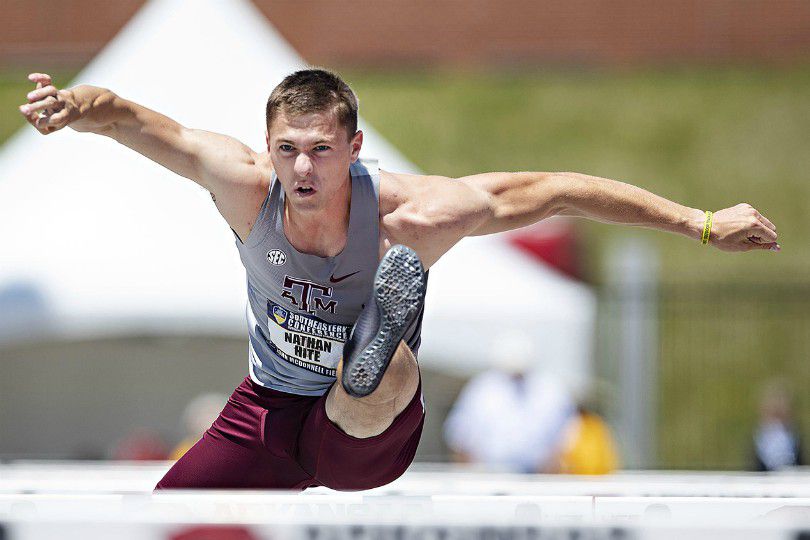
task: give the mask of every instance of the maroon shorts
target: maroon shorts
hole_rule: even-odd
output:
[[[157,489],[229,488],[252,488],[302,490],[308,487],[323,486],[338,490],[363,490],[387,484],[401,476],[413,460],[424,423],[424,409],[421,397],[421,382],[413,398],[406,408],[383,433],[374,437],[362,439],[348,435],[328,419],[325,408],[327,393],[322,396],[300,396],[268,389],[254,383],[248,376],[234,392],[217,419],[196,444],[178,460],[157,485]]]

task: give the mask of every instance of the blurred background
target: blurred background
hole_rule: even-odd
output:
[[[778,226],[782,253],[725,254],[683,237],[576,220],[556,220],[499,237],[464,242],[432,271],[421,360],[428,415],[418,461],[474,460],[462,419],[446,420],[466,382],[497,371],[521,389],[497,387],[513,397],[524,392],[543,397],[528,404],[501,401],[471,413],[476,419],[499,406],[525,424],[548,413],[530,445],[547,445],[543,455],[514,457],[481,450],[483,466],[543,470],[568,471],[585,413],[600,416],[613,436],[602,473],[617,467],[660,469],[748,469],[801,464],[800,437],[810,429],[810,398],[803,390],[810,380],[810,252],[805,245],[810,223],[810,3],[800,0],[531,0],[255,0],[187,2],[180,0],[0,0],[0,396],[0,458],[163,459],[182,448],[201,422],[190,406],[214,411],[247,372],[243,285],[236,251],[207,194],[179,179],[150,183],[161,172],[139,161],[96,163],[96,157],[120,151],[107,141],[90,143],[88,135],[60,133],[46,139],[25,128],[17,109],[30,89],[27,72],[49,71],[59,86],[93,82],[196,127],[226,132],[262,150],[263,98],[299,60],[337,71],[355,89],[366,125],[372,127],[381,165],[451,176],[498,170],[575,171],[627,181],[689,206],[714,210],[749,201]],[[199,299],[181,295],[189,280]],[[202,232],[218,226],[215,241]]]

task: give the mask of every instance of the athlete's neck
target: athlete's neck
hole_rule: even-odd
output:
[[[296,209],[285,197],[284,219],[284,232],[289,242],[297,251],[323,257],[332,257],[341,253],[345,247],[347,241],[351,203],[351,178],[349,174],[344,188],[339,191],[337,195],[330,199],[323,208],[303,211]]]

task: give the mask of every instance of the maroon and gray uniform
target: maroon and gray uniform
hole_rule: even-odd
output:
[[[296,489],[322,485],[336,489],[367,489],[388,483],[401,475],[413,459],[423,426],[424,410],[420,387],[408,406],[385,432],[373,438],[359,439],[346,434],[327,418],[325,410],[326,393],[335,381],[335,373],[349,330],[370,297],[373,278],[379,261],[379,174],[375,162],[359,161],[351,166],[352,191],[347,245],[336,257],[322,257],[298,252],[288,242],[283,227],[284,191],[275,176],[256,222],[243,244],[237,237],[236,244],[246,270],[248,294],[249,375],[235,391],[223,411],[201,440],[184,455],[158,484],[158,489],[194,487]],[[421,312],[403,338],[415,353],[418,349],[422,319]]]

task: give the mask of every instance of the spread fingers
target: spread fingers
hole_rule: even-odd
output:
[[[57,88],[52,85],[48,85],[37,89],[33,90],[27,94],[27,98],[30,104],[44,99],[49,96],[57,97]]]
[[[47,86],[52,84],[52,80],[50,75],[41,73],[32,73],[28,75],[28,80],[32,82],[37,83],[38,87],[39,88],[43,86]]]
[[[45,109],[61,110],[64,106],[64,104],[58,101],[56,97],[51,95],[39,101],[20,106],[19,111],[27,116],[29,116]]]

